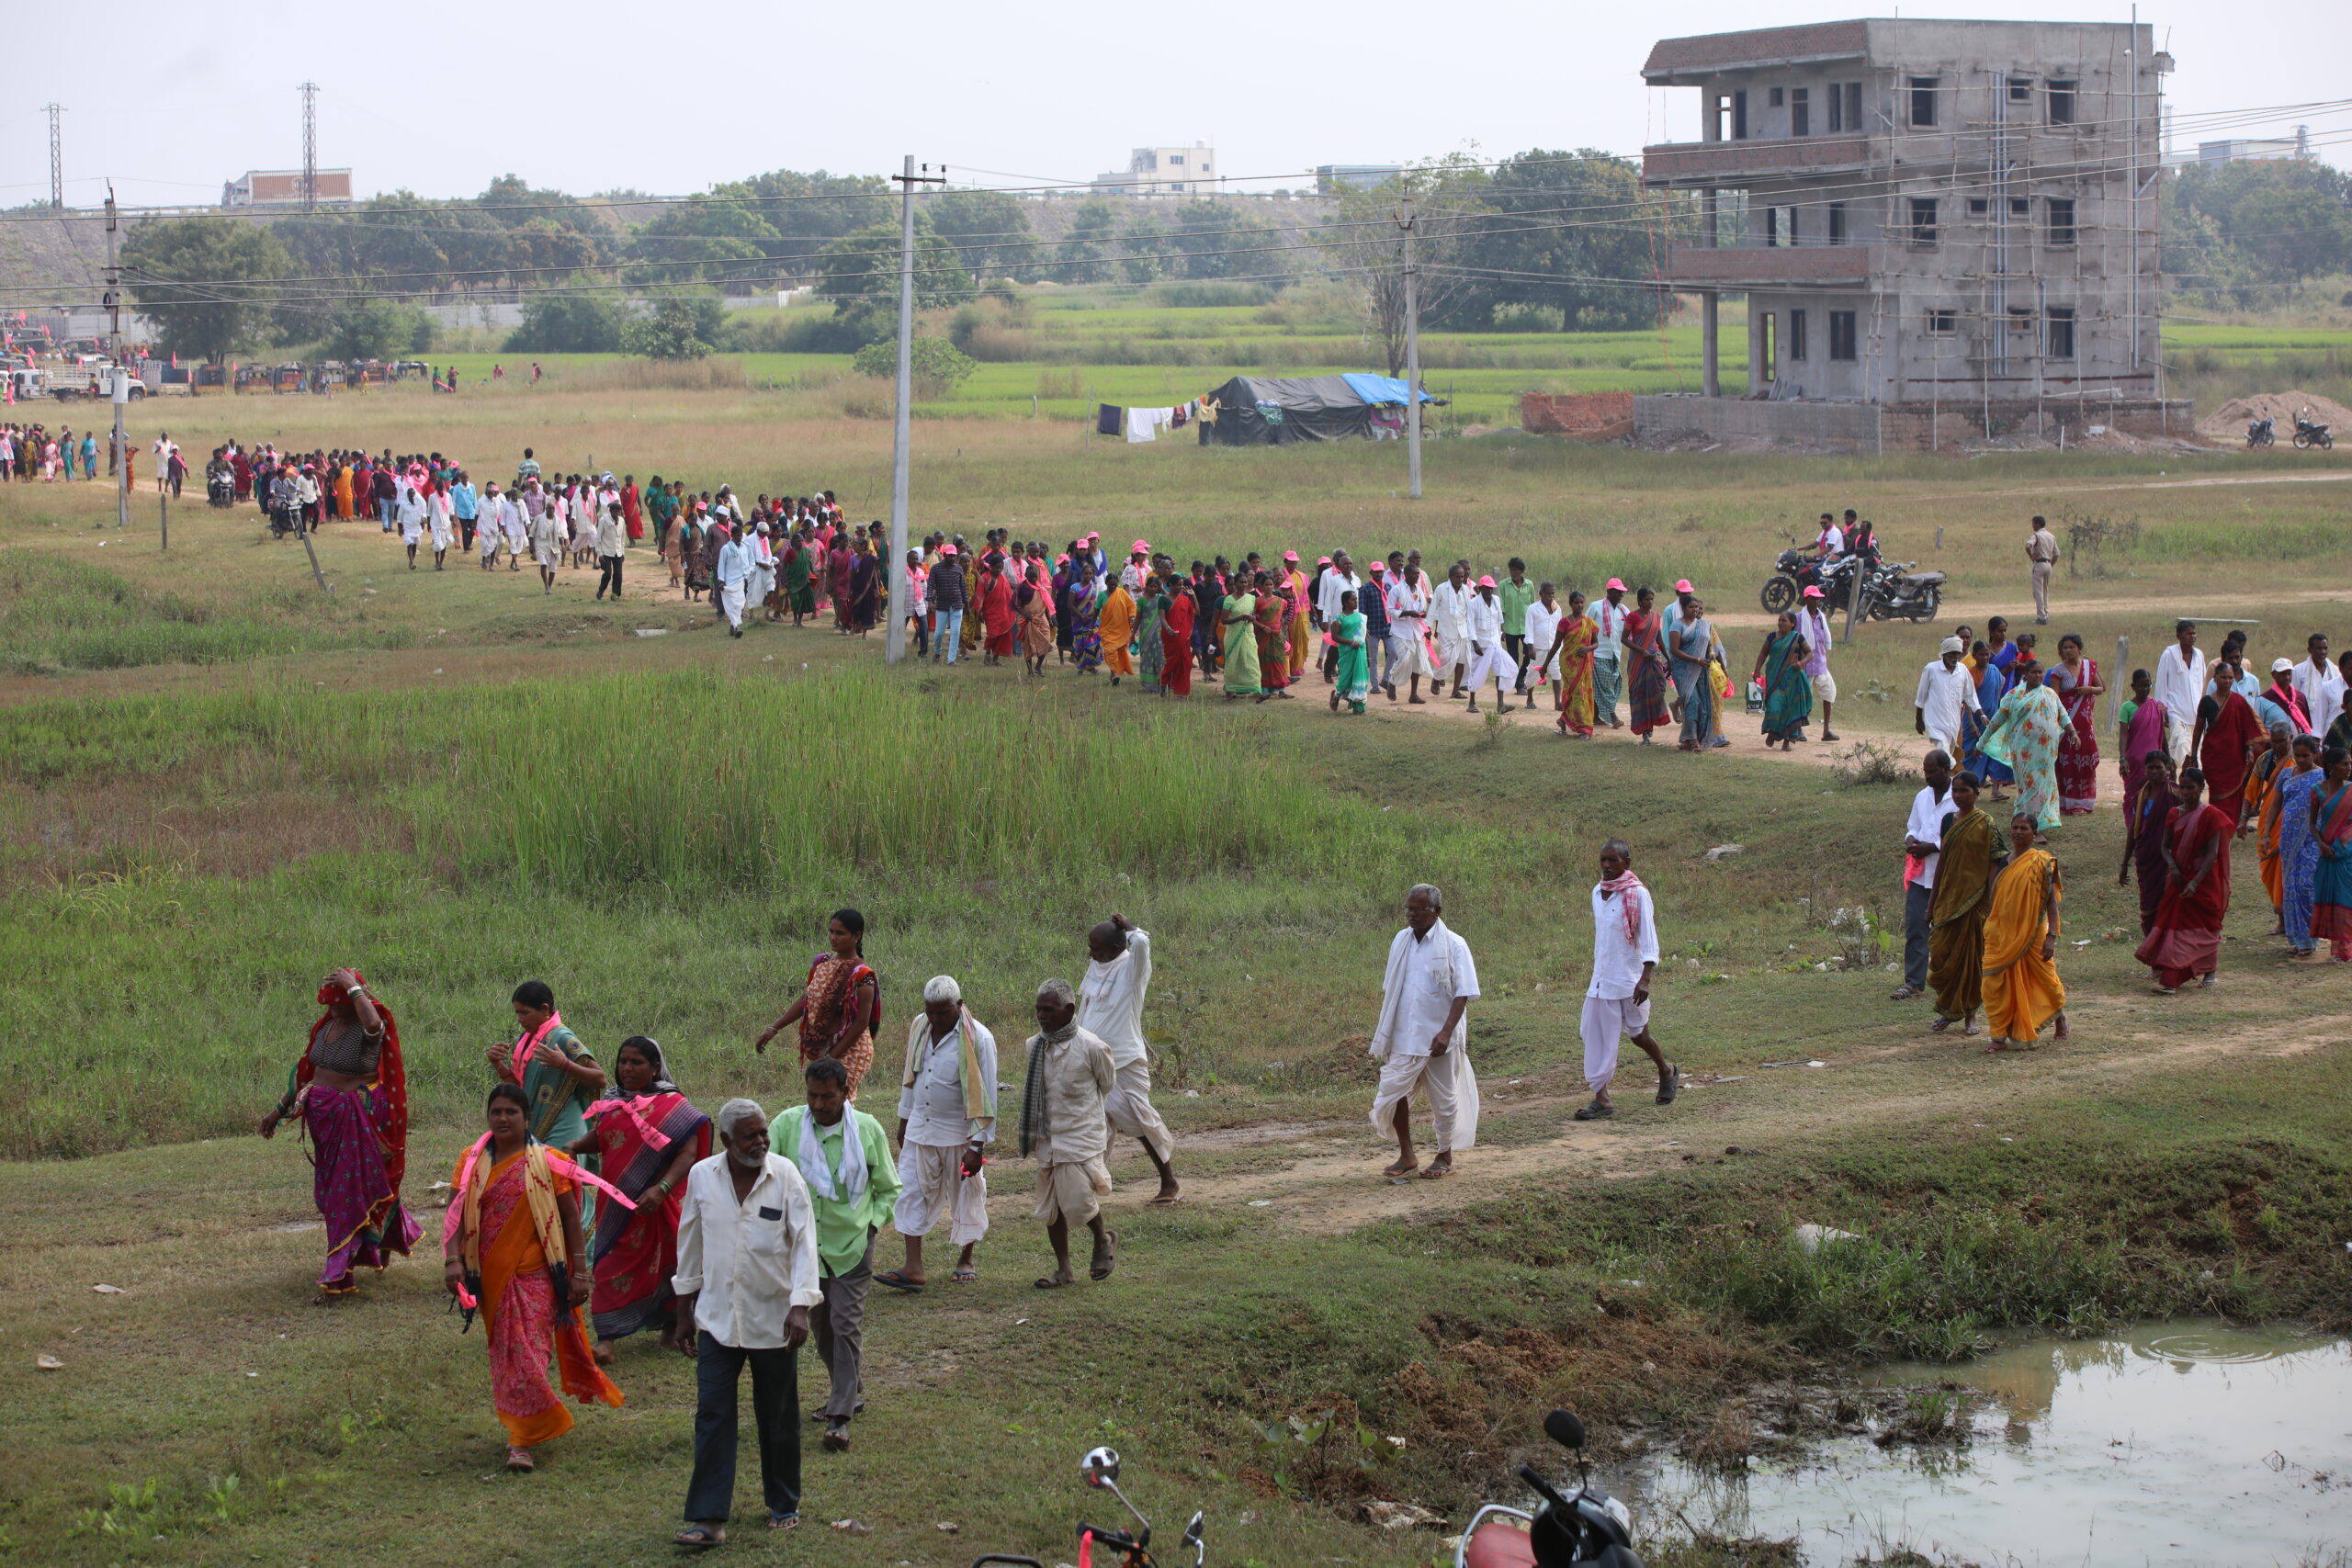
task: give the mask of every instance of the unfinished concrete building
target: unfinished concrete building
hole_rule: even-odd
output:
[[[1706,342],[1704,394],[1637,400],[1637,432],[1777,438],[1867,449],[1928,448],[1971,437],[2102,423],[2185,431],[2187,406],[2164,401],[2160,351],[2159,190],[2162,76],[2170,67],[2145,24],[1860,19],[1660,40],[1642,73],[1650,85],[1697,89],[1702,140],[1645,148],[1645,185],[1699,196],[1701,238],[1670,247],[1665,276],[1676,288],[1699,293]],[[1748,338],[1746,395],[1724,399],[1714,365],[1720,304],[1724,293],[1744,295]]]

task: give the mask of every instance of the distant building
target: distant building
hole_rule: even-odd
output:
[[[2201,164],[2290,161],[2309,157],[2308,130],[2301,130],[2298,137],[2275,139],[2234,139],[2199,142],[2196,162]]]
[[[1214,148],[1207,143],[1197,141],[1190,146],[1135,148],[1127,171],[1104,173],[1091,182],[1098,194],[1139,197],[1195,197],[1214,194],[1219,187]]]
[[[1923,410],[1928,445],[1959,436],[1964,407],[1986,430],[2081,417],[2055,402],[2132,404],[2167,419],[2161,397],[2159,231],[2162,74],[2173,67],[2146,24],[1916,20],[1847,20],[1662,40],[1642,73],[1648,85],[1698,89],[1702,140],[1645,148],[1644,185],[1696,197],[1699,235],[1672,243],[1662,272],[1668,286],[1700,295],[1706,396],[1638,400],[1637,429],[1692,428],[1771,436],[1853,424],[1887,445],[1914,438],[1895,410]],[[1718,302],[1726,292],[1744,298],[1750,407],[1719,398],[1714,365]],[[1880,405],[1841,416],[1830,404]]]
[[[1315,170],[1317,195],[1337,196],[1347,190],[1365,190],[1374,188],[1405,173],[1404,165],[1392,164],[1319,164]]]
[[[224,183],[221,204],[224,209],[300,207],[303,200],[303,173],[299,170],[249,171],[237,179]],[[322,168],[316,171],[318,202],[322,205],[349,205],[353,199],[353,176],[350,168]]]

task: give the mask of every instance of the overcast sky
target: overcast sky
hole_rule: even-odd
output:
[[[63,164],[69,205],[95,205],[109,175],[125,203],[216,202],[221,182],[248,169],[300,166],[299,83],[320,84],[321,164],[354,168],[357,190],[471,196],[503,172],[578,193],[622,187],[675,195],[772,167],[885,173],[909,152],[967,180],[1004,186],[1079,180],[1124,166],[1133,147],[1211,142],[1227,176],[1283,175],[1233,188],[1268,190],[1321,162],[1386,162],[1474,148],[1491,157],[1538,146],[1635,152],[1645,141],[1696,135],[1696,92],[1645,89],[1638,69],[1656,37],[1849,17],[1854,9],[1798,0],[1763,6],[1707,0],[1670,7],[1373,0],[1334,8],[1007,4],[779,7],[749,0],[571,0],[562,6],[422,0],[391,8],[266,0],[116,0],[102,71],[71,25],[17,73],[22,87],[0,111],[0,206],[46,197],[46,99],[64,104]],[[2352,94],[2352,6],[2335,0],[2265,12],[2206,1],[2144,15],[2177,62],[2170,102],[2182,114],[2312,102]],[[2128,6],[1936,6],[1934,16],[2128,20]],[[2309,114],[2323,157],[2346,164],[2352,113]],[[2293,117],[2230,134],[2289,134]]]

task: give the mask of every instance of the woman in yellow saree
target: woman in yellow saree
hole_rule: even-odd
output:
[[[1559,716],[1555,725],[1564,736],[1590,739],[1594,734],[1596,720],[1596,650],[1600,626],[1585,615],[1586,597],[1579,592],[1570,592],[1566,614],[1557,626]]]
[[[2057,1039],[2066,1039],[2065,992],[2053,962],[2059,935],[2063,879],[2053,855],[2041,844],[2031,812],[2019,812],[2011,819],[2011,858],[1994,886],[1990,914],[1984,922],[1982,993],[1991,1040],[1987,1054],[2032,1043],[2044,1025],[2055,1019]]]
[[[581,1315],[593,1277],[581,1221],[578,1183],[604,1184],[528,1134],[530,1104],[518,1085],[501,1083],[491,1091],[487,1114],[490,1130],[459,1164],[445,1225],[445,1287],[471,1315],[478,1307],[484,1322],[493,1384],[493,1404],[508,1438],[506,1469],[526,1472],[535,1468],[531,1450],[570,1430],[574,1419],[548,1384],[548,1360],[556,1360],[562,1390],[583,1403],[594,1398],[617,1408],[623,1395],[596,1365]]]

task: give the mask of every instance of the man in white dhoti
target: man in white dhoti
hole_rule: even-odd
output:
[[[1426,636],[1430,600],[1430,585],[1419,564],[1418,551],[1391,575],[1384,598],[1389,624],[1390,661],[1383,689],[1392,702],[1396,697],[1395,677],[1400,672],[1408,676],[1410,703],[1425,704],[1419,688],[1421,679],[1427,675],[1435,690],[1438,677],[1429,653]]]
[[[422,494],[413,479],[404,475],[399,480],[396,500],[396,515],[410,570],[416,570],[416,554],[424,535],[425,508]]]
[[[1960,637],[1951,637],[1942,639],[1938,659],[1925,665],[1915,695],[1915,730],[1929,739],[1931,747],[1951,756],[1960,756],[1963,708],[1976,705],[1976,689],[1972,672],[1961,667],[1961,658],[1965,649]]]
[[[550,593],[566,540],[565,526],[550,495],[538,488],[534,480],[526,497],[536,498],[538,505],[530,509],[529,523],[534,557],[542,577],[543,592]]]
[[[524,506],[520,491],[510,491],[502,497],[501,525],[505,535],[505,549],[511,572],[519,570],[519,564],[529,546],[530,515]]]
[[[1117,915],[1091,928],[1087,940],[1091,962],[1079,989],[1078,1024],[1102,1040],[1111,1055],[1115,1082],[1104,1103],[1110,1130],[1139,1140],[1159,1176],[1159,1189],[1150,1203],[1164,1204],[1177,1201],[1181,1190],[1172,1171],[1172,1136],[1150,1100],[1150,1070],[1141,1016],[1151,975],[1150,937],[1122,915]]]
[[[1020,1153],[1038,1162],[1038,1184],[1034,1216],[1045,1224],[1056,1258],[1056,1272],[1033,1282],[1037,1289],[1057,1289],[1076,1282],[1069,1249],[1071,1225],[1085,1224],[1094,1238],[1089,1277],[1100,1282],[1114,1271],[1117,1235],[1104,1224],[1099,1201],[1112,1191],[1112,1179],[1103,1156],[1109,1134],[1104,1101],[1115,1084],[1108,1051],[1101,1040],[1077,1024],[1077,990],[1064,978],[1043,981],[1034,1005],[1039,1031],[1029,1038],[1019,1133]]]
[[[739,531],[730,533],[718,553],[715,584],[722,611],[729,624],[731,637],[740,638],[743,635],[742,623],[747,586],[752,572],[751,551],[741,540]]]
[[[1467,676],[1457,675],[1458,687],[1466,685],[1469,694],[1468,712],[1478,713],[1478,696],[1490,678],[1498,683],[1498,709],[1507,710],[1519,667],[1503,641],[1503,608],[1498,595],[1498,582],[1491,575],[1481,577],[1466,605]]]
[[[923,1245],[944,1209],[950,1218],[949,1242],[960,1249],[952,1278],[959,1283],[978,1280],[973,1251],[988,1229],[985,1152],[995,1133],[997,1049],[992,1033],[974,1019],[953,976],[936,976],[924,985],[922,1011],[910,1021],[898,1110],[900,1189],[892,1223],[905,1242],[905,1267],[875,1277],[885,1287],[913,1293],[924,1286]]]
[[[2207,659],[2196,647],[2197,630],[2194,621],[2180,619],[2176,626],[2177,648],[2165,650],[2156,662],[2153,689],[2154,699],[2164,705],[2171,716],[2165,741],[2177,768],[2188,761],[2197,727],[2197,709],[2206,692]]]
[[[1464,695],[1464,680],[1470,659],[1469,610],[1473,594],[1467,563],[1457,562],[1449,570],[1447,580],[1436,587],[1430,596],[1430,615],[1437,644],[1437,662],[1432,689],[1450,679],[1453,683],[1452,697]]]
[[[1426,1093],[1433,1116],[1436,1153],[1423,1177],[1433,1179],[1453,1174],[1453,1153],[1474,1147],[1480,1104],[1475,1074],[1466,1055],[1465,1006],[1479,994],[1474,962],[1466,942],[1442,922],[1440,889],[1426,884],[1411,888],[1406,901],[1407,928],[1393,940],[1384,979],[1384,1001],[1368,1053],[1384,1063],[1370,1120],[1377,1132],[1396,1139],[1400,1156],[1384,1173],[1399,1179],[1419,1168],[1410,1127],[1410,1100],[1417,1089]]]
[[[494,570],[497,555],[503,537],[503,509],[507,505],[493,480],[484,485],[477,508],[477,525],[475,540],[481,570],[486,571]]]
[[[1617,1069],[1622,1038],[1628,1035],[1658,1068],[1657,1104],[1672,1104],[1679,1089],[1679,1069],[1668,1063],[1648,1028],[1650,988],[1658,958],[1654,901],[1650,892],[1631,869],[1632,852],[1626,841],[1613,839],[1603,845],[1599,856],[1602,878],[1591,891],[1594,936],[1592,970],[1580,1020],[1586,1080],[1594,1099],[1573,1114],[1576,1121],[1601,1120],[1616,1114],[1607,1089]]]

